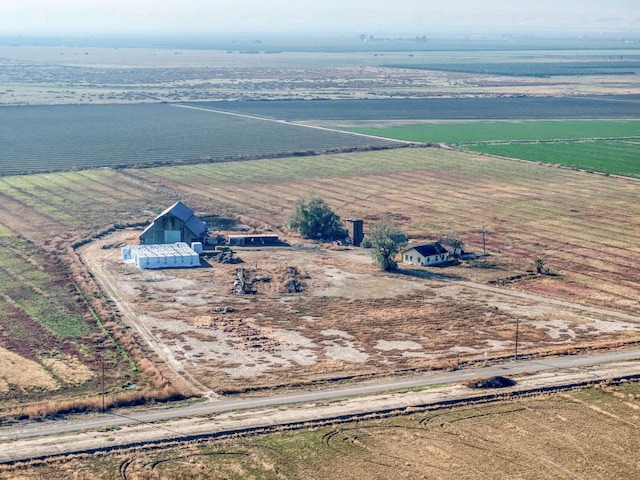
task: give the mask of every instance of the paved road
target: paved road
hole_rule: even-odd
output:
[[[118,426],[136,423],[144,423],[218,413],[261,408],[280,405],[287,405],[369,395],[420,386],[459,383],[472,378],[499,375],[514,375],[525,372],[531,373],[556,370],[560,371],[576,369],[587,366],[640,359],[640,349],[520,361],[472,369],[466,369],[436,374],[372,382],[364,384],[340,386],[319,390],[303,391],[263,397],[237,398],[228,400],[214,399],[191,405],[139,411],[127,416],[115,414],[103,414],[88,416],[81,416],[74,419],[62,421],[31,422],[0,429],[0,442],[10,440],[31,438],[96,429],[102,427]]]

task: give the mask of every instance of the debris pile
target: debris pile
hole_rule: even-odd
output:
[[[234,283],[233,292],[240,295],[243,294],[254,294],[258,292],[253,284],[254,283],[245,272],[244,268],[238,268],[236,271],[236,279]]]
[[[229,264],[236,264],[243,263],[243,260],[238,257],[235,257],[234,252],[230,250],[226,251],[222,251],[216,256],[216,260],[218,263]]]
[[[232,307],[224,306],[225,307],[218,306],[220,307],[216,307],[213,311],[216,313],[229,313],[234,312],[234,309]]]
[[[479,378],[471,379],[463,384],[469,388],[504,388],[513,386],[517,383],[512,379],[500,376],[494,376],[492,377],[483,378]]]
[[[286,293],[297,293],[302,292],[304,288],[304,284],[301,279],[302,277],[300,273],[296,267],[287,267],[285,279],[283,283],[283,287]]]

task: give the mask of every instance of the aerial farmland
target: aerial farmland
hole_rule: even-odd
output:
[[[505,51],[467,50],[446,42],[435,50],[372,51],[370,45],[329,55],[309,47],[211,48],[126,48],[0,45],[0,246],[0,427],[111,410],[127,415],[131,409],[284,394],[507,363],[515,356],[530,360],[635,349],[640,341],[640,168],[639,51],[629,44],[622,59],[609,54],[612,45],[563,44],[563,56],[537,45],[531,68],[532,45]],[[622,432],[599,449],[601,478],[632,477],[638,466],[631,454],[610,452],[638,449],[638,383],[611,383],[592,388],[530,398],[399,417],[387,412],[363,422],[188,444],[172,449],[133,450],[55,458],[23,470],[19,463],[0,466],[0,477],[61,478],[72,469],[85,468],[97,479],[103,468],[124,479],[164,474],[167,479],[194,471],[271,472],[277,464],[286,478],[303,477],[320,467],[319,479],[332,477],[322,466],[338,458],[337,468],[346,479],[353,464],[361,464],[366,478],[376,478],[376,465],[382,464],[388,478],[465,471],[454,451],[469,447],[465,434],[496,455],[508,444],[514,468],[502,471],[504,479],[528,466],[528,452],[513,446],[514,438],[541,436],[532,448],[544,457],[546,446],[571,439],[561,461],[579,476],[591,476],[594,466],[572,461],[585,445],[596,448],[599,428]],[[376,222],[389,221],[413,244],[456,236],[470,256],[443,268],[400,265],[397,271],[383,273],[372,261],[370,249],[305,239],[288,224],[297,200],[319,196],[343,219],[362,218],[367,234]],[[121,261],[121,248],[138,243],[140,233],[161,211],[178,201],[184,202],[221,238],[240,233],[277,235],[284,243],[276,247],[230,247],[238,263],[217,263],[222,248],[209,248],[201,258],[201,268],[142,270]],[[233,292],[239,266],[256,287],[249,296]],[[487,477],[496,469],[468,451],[474,470]],[[425,448],[437,453],[438,461],[417,463],[410,459]],[[543,412],[572,421],[559,434]],[[173,466],[181,447],[194,463]],[[400,443],[407,452],[384,450],[388,443]],[[598,409],[613,412],[605,419],[592,413]],[[560,470],[543,462],[551,477]]]

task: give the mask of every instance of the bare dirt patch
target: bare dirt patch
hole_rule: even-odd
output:
[[[366,249],[332,249],[317,245],[301,244],[293,247],[236,249],[243,264],[219,264],[211,261],[208,266],[196,269],[138,270],[121,262],[119,249],[101,247],[116,244],[135,243],[137,231],[123,231],[80,248],[81,257],[118,303],[128,309],[128,320],[174,371],[199,391],[230,392],[295,385],[363,375],[390,375],[408,371],[455,367],[458,363],[511,355],[515,342],[515,318],[519,319],[519,352],[528,354],[553,352],[559,349],[640,339],[640,323],[633,317],[621,319],[612,312],[564,302],[553,303],[550,299],[471,282],[461,277],[465,267],[438,270],[426,276],[381,273],[372,264]],[[252,282],[254,293],[240,295],[233,292],[240,267]],[[289,291],[284,281],[294,269],[302,285],[300,291]]]

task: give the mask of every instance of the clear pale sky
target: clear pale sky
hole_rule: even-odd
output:
[[[0,0],[0,35],[153,33],[210,34],[230,32],[414,34],[455,33],[543,33],[547,34],[618,33],[626,35],[640,35],[640,0],[338,0]]]

